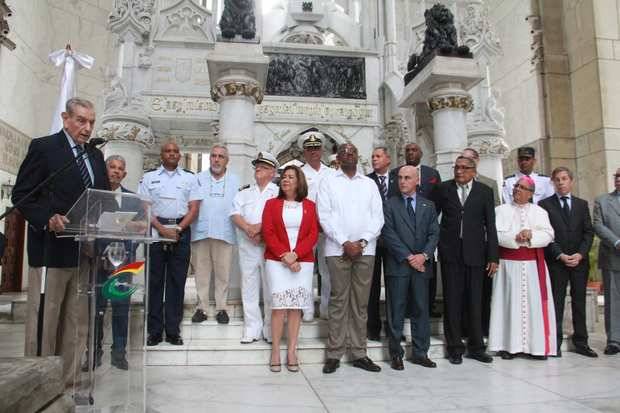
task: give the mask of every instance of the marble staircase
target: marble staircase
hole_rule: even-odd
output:
[[[194,307],[187,305],[184,320],[181,327],[184,346],[173,346],[165,342],[147,349],[146,364],[151,365],[258,365],[267,364],[270,356],[271,345],[264,341],[247,344],[239,343],[243,333],[243,321],[241,315],[241,304],[237,302],[229,302],[231,320],[228,325],[218,325],[214,318],[214,312],[212,308],[207,312],[208,320],[201,323],[191,323],[191,317]],[[307,364],[324,362],[328,328],[326,320],[316,318],[313,322],[303,322],[301,326],[298,347],[298,355],[301,362]],[[442,319],[431,319],[431,348],[428,355],[432,358],[440,358],[444,356]],[[368,356],[374,360],[389,360],[386,337],[382,337],[382,342],[368,341]],[[407,338],[406,350],[410,351],[410,323],[406,319],[404,332]],[[286,360],[286,344],[285,339],[281,346],[281,359]]]

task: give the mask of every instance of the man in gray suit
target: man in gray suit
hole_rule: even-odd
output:
[[[439,239],[439,227],[434,203],[415,193],[419,179],[417,168],[407,165],[398,170],[398,182],[400,194],[387,199],[384,204],[384,226],[382,232],[385,248],[387,252],[385,276],[387,285],[391,318],[389,325],[389,349],[392,360],[391,367],[396,370],[404,370],[403,361],[404,350],[400,343],[402,334],[405,315],[409,313],[407,309],[408,298],[411,303],[411,326],[413,347],[411,363],[431,368],[437,367],[435,363],[429,359],[427,353],[430,346],[430,324],[428,298],[429,280],[432,276],[432,258]]]
[[[608,194],[603,194],[595,200],[593,216],[593,228],[601,240],[598,262],[603,274],[605,306],[605,327],[607,335],[607,345],[604,351],[605,355],[614,355],[620,353],[620,167],[614,175],[615,190]]]

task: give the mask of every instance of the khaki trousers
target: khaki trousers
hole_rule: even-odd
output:
[[[209,297],[211,274],[213,271],[215,284],[215,295],[216,311],[227,310],[227,304],[231,264],[233,249],[233,245],[221,240],[208,238],[192,242],[192,264],[194,268],[197,291],[199,299],[198,307],[206,312],[210,302]]]
[[[78,268],[47,268],[44,309],[44,320],[42,340],[41,356],[59,355],[62,359],[64,380],[67,387],[72,385],[80,360],[86,349],[86,342],[88,330],[88,302],[86,294],[82,294],[78,297],[78,285],[85,289],[88,279],[88,265],[82,265],[80,273],[78,273]]]
[[[26,309],[25,338],[24,356],[29,357],[37,356],[37,338],[39,313],[41,286],[42,267],[29,267],[28,275],[27,305]]]
[[[353,358],[358,359],[366,356],[367,338],[367,311],[375,257],[370,255],[364,255],[351,260],[333,256],[326,258],[331,280],[331,291],[329,305],[327,358],[339,359],[345,354],[348,337]]]

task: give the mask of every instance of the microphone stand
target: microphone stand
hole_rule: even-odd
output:
[[[93,143],[86,143],[84,151],[80,151],[69,160],[59,169],[55,171],[42,181],[12,206],[7,209],[4,213],[0,215],[0,221],[10,214],[15,210],[25,203],[28,199],[57,178],[61,174],[73,166],[79,157],[83,157],[84,160],[88,159],[93,149],[97,149],[97,145],[105,146],[108,141],[94,142],[99,140],[95,139]],[[37,356],[41,355],[43,324],[44,309],[46,274],[46,267],[42,267],[40,294],[40,301],[38,314],[37,333]],[[7,240],[4,234],[0,231],[0,258],[4,255]]]

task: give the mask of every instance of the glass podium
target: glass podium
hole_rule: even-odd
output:
[[[74,396],[78,411],[145,411],[144,372],[145,350],[145,316],[147,312],[147,289],[146,276],[148,272],[149,244],[156,240],[150,236],[150,205],[135,194],[131,193],[87,189],[66,215],[68,222],[61,236],[72,237],[77,241],[79,252],[78,277],[78,327],[76,333]]]

